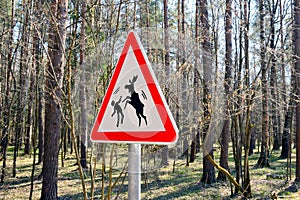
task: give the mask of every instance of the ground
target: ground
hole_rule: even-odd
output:
[[[169,160],[169,165],[152,171],[147,174],[142,173],[142,199],[156,200],[167,199],[242,199],[241,194],[231,196],[231,188],[229,182],[220,182],[210,185],[198,184],[201,177],[201,159],[198,157],[195,162],[186,168],[185,159],[181,159],[175,160],[175,166],[173,158]],[[256,169],[254,166],[260,154],[256,153],[250,157],[250,168],[253,199],[271,199],[272,196],[281,199],[300,199],[300,193],[297,185],[293,184],[295,169],[295,159],[293,153],[292,164],[292,180],[286,181],[286,160],[278,160],[279,152],[273,152],[270,158],[271,164],[271,168],[260,168]],[[0,184],[0,199],[29,199],[30,185],[33,156],[22,156],[18,158],[17,165],[17,178],[11,178],[12,166],[12,146],[9,150],[7,171],[8,175],[4,184]],[[59,199],[83,199],[82,194],[81,183],[78,172],[75,157],[69,154],[64,161],[64,168],[60,160],[59,166],[58,189]],[[127,177],[121,176],[117,183],[123,182],[122,188],[117,184],[112,191],[112,199],[127,199]],[[94,199],[101,199],[101,189],[102,183],[100,167],[103,167],[98,161],[95,179],[95,186]],[[41,190],[41,180],[37,179],[41,171],[41,165],[37,165],[36,168],[33,193],[33,199],[39,199]],[[87,190],[90,198],[91,195],[91,173],[89,169],[85,169]],[[109,184],[109,169],[107,169],[105,175],[105,183],[106,188],[105,192],[107,195],[107,188]],[[121,170],[112,170],[112,174],[113,180],[111,186],[119,175]],[[230,154],[229,164],[234,175],[232,154]],[[216,152],[216,161],[218,158],[218,152]],[[120,192],[117,196],[118,190]]]

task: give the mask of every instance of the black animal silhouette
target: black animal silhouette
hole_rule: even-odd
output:
[[[117,111],[117,123],[116,125],[118,128],[119,124],[119,118],[121,114],[121,125],[123,122],[124,116],[121,106],[119,104],[121,101],[122,97],[121,95],[119,101],[115,102],[114,99],[111,103],[111,104],[114,108],[114,110],[112,114],[111,115],[112,118]]]
[[[125,85],[124,89],[128,89],[130,96],[127,96],[122,102],[126,101],[124,108],[125,110],[128,103],[134,107],[136,111],[136,116],[138,117],[139,121],[139,127],[141,124],[141,117],[143,118],[147,126],[147,121],[146,117],[143,113],[144,109],[144,105],[140,100],[139,95],[134,89],[134,84],[136,81],[138,77],[137,75],[135,76],[133,76],[132,80],[129,80],[129,82],[130,84]]]

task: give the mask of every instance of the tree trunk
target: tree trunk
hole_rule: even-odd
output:
[[[292,84],[292,88],[290,92],[290,96],[288,108],[286,113],[285,114],[284,124],[282,137],[281,141],[282,145],[281,154],[279,158],[281,159],[285,159],[288,158],[289,154],[290,144],[290,129],[292,121],[292,117],[294,105],[294,98],[295,86],[293,86],[293,84],[295,85],[295,74],[294,76],[292,71],[291,84]]]
[[[180,44],[181,42],[180,51],[180,59],[182,75],[181,74],[182,78],[181,92],[182,90],[181,96],[181,100],[182,108],[181,117],[182,129],[181,131],[183,135],[188,135],[189,133],[189,124],[190,126],[188,119],[188,96],[188,73],[187,68],[182,66],[187,66],[183,63],[185,63],[185,45],[186,47],[185,38],[185,26],[184,21],[185,19],[184,0],[182,0],[181,3],[181,17]],[[184,148],[184,151],[186,151],[186,161],[187,161],[186,165],[188,165],[189,146],[186,147],[188,148]],[[192,148],[194,147],[191,147],[191,154],[192,154],[193,150]],[[191,160],[190,158],[190,162],[193,162],[192,158]],[[184,139],[188,139],[189,135],[188,137]],[[192,145],[194,145],[193,143],[192,141]]]
[[[44,144],[44,134],[43,109],[43,101],[44,71],[44,67],[41,65],[40,60],[42,59],[41,52],[41,46],[39,36],[39,34],[41,34],[43,30],[41,24],[42,23],[35,23],[33,29],[33,49],[36,74],[36,79],[37,99],[37,103],[36,101],[37,107],[36,106],[37,112],[37,119],[38,142],[37,146],[38,150],[38,159],[37,164],[38,164],[42,163],[44,148],[43,150]],[[41,12],[41,0],[37,0],[35,3],[34,8],[35,9],[34,16],[35,21],[40,22],[42,10]]]
[[[178,40],[176,57],[177,65],[177,71],[179,71],[181,66],[181,36],[182,38],[181,29],[181,0],[178,0],[177,3],[177,34]],[[181,81],[177,81],[176,84],[176,92],[177,94],[176,101],[175,120],[177,124],[180,124],[181,122],[180,103],[181,100],[179,96],[180,96],[181,88]],[[182,143],[183,145],[183,150],[181,150],[186,157],[186,166],[190,165],[189,164],[188,155],[188,143],[186,147],[185,144],[185,142],[189,143],[186,141],[186,137],[184,135],[183,144],[180,140],[182,140],[183,139],[179,139],[179,143],[180,141],[182,147]],[[157,15],[156,17],[157,9],[157,3],[155,0],[155,19],[156,29],[157,27]],[[154,55],[155,58],[154,58],[156,65],[157,63],[157,49],[156,49]],[[157,35],[155,38],[155,41],[157,41]],[[178,78],[180,79],[180,75]]]
[[[46,77],[46,86],[45,113],[47,113],[45,116],[44,154],[43,173],[43,182],[42,186],[41,199],[58,199],[57,193],[58,169],[58,162],[59,142],[60,134],[61,112],[60,108],[61,104],[62,93],[61,93],[64,70],[64,49],[66,38],[66,28],[68,5],[68,0],[59,0],[57,1],[52,1],[50,9],[51,9],[52,16],[49,31],[49,38],[48,49],[49,55],[48,74]]]
[[[241,137],[242,143],[244,142],[244,174],[243,178],[244,178],[243,183],[244,195],[247,197],[252,197],[251,184],[250,178],[249,161],[250,138],[251,130],[251,123],[250,119],[251,117],[252,95],[250,85],[249,61],[249,35],[248,37],[249,31],[249,23],[250,3],[246,0],[244,0],[243,5],[244,3],[244,37],[245,45],[244,49],[245,55],[245,67],[246,75],[245,73],[246,85],[247,92],[246,97],[246,119],[245,134],[245,138]],[[239,121],[240,125],[239,126],[241,130],[242,125],[242,121],[240,117]]]
[[[13,31],[15,24],[14,20],[15,2],[16,1],[12,0],[11,5],[11,13],[9,35],[9,46],[7,64],[5,86],[6,88],[4,100],[4,111],[3,118],[4,126],[2,131],[2,135],[0,143],[2,158],[3,163],[2,166],[1,178],[0,183],[4,183],[4,181],[6,174],[6,157],[8,142],[8,137],[10,121],[10,106],[11,108],[10,101],[10,87],[11,87],[10,83],[10,79],[13,62],[13,47],[12,49],[13,43]]]
[[[241,171],[242,171],[241,158],[242,151],[242,147],[239,135],[240,132],[238,120],[238,116],[236,114],[233,118],[233,120],[231,132],[231,136],[233,147],[233,152],[235,165],[236,177],[236,182],[239,183],[242,176]],[[239,188],[235,187],[235,193],[238,193],[238,189]]]
[[[29,64],[27,60],[28,55],[28,51],[27,46],[29,46],[27,43],[29,42],[28,37],[29,39],[29,31],[31,30],[28,30],[28,19],[25,19],[25,23],[24,24],[25,28],[24,33],[24,49],[25,51],[23,57],[24,55],[24,62],[23,64],[25,68],[29,68],[29,75],[28,73],[30,84],[28,94],[27,111],[27,115],[25,125],[25,131],[24,146],[25,144],[24,151],[25,156],[26,154],[30,154],[31,139],[32,129],[32,110],[34,98],[34,87],[35,83],[34,70],[36,69],[31,68],[30,70],[29,65]],[[29,17],[27,13],[29,8],[25,8],[26,10],[26,16],[24,17],[28,18]],[[24,3],[26,4],[30,3],[28,2],[29,3]]]
[[[38,62],[36,65],[36,71],[38,78],[38,85],[37,83],[38,91],[38,114],[37,118],[38,128],[38,151],[39,149],[38,156],[38,164],[42,163],[43,159],[44,145],[44,123],[43,112],[44,108],[43,101],[43,84],[44,86],[43,79],[44,73],[44,69],[43,67],[40,74],[39,70],[41,68],[41,64],[40,66]],[[36,57],[36,59],[39,59],[37,56]]]
[[[164,58],[165,60],[165,72],[166,76],[165,79],[168,79],[170,74],[170,63],[169,46],[169,32],[168,27],[169,29],[168,18],[168,0],[164,0],[163,2],[164,14],[164,30],[165,52]],[[163,147],[162,156],[162,165],[168,165],[168,146],[164,146],[166,147]],[[168,101],[168,93],[166,96],[166,101]],[[166,90],[168,89],[167,87]]]
[[[202,32],[201,39],[201,44],[203,52],[203,58],[202,56],[203,66],[203,104],[204,116],[203,114],[204,121],[204,125],[202,131],[204,137],[203,152],[203,168],[202,177],[200,181],[204,183],[210,184],[215,182],[215,169],[213,164],[209,160],[207,155],[211,156],[212,159],[214,159],[213,154],[213,136],[208,133],[209,129],[209,126],[211,118],[211,90],[210,85],[212,81],[212,70],[211,51],[210,38],[208,16],[208,5],[207,0],[199,0],[200,10],[200,20],[201,34]]]
[[[188,89],[188,72],[187,67],[183,67],[182,70],[182,110],[183,108],[182,117],[182,124],[183,128],[182,133],[184,134],[188,134],[189,124],[190,126],[188,119],[187,120],[188,114]],[[181,50],[181,56],[180,62],[181,60],[181,66],[186,66],[185,63],[186,62],[185,58],[186,48],[185,50],[186,45],[185,38],[185,11],[184,4],[185,4],[184,0],[182,0],[181,5],[181,36],[180,40],[181,44],[180,50]]]
[[[239,21],[235,17],[235,25],[236,35],[234,40],[235,42],[235,71],[234,79],[235,81],[234,85],[234,89],[237,94],[238,95],[234,95],[234,101],[233,106],[234,114],[232,117],[231,140],[232,140],[234,160],[235,164],[236,178],[236,182],[239,183],[242,177],[242,135],[243,135],[240,121],[242,101],[241,96],[241,78],[243,62],[243,38],[242,40],[244,29],[242,25],[243,23],[243,3],[241,0],[239,7],[240,12],[239,15]],[[239,188],[235,187],[235,194],[238,194],[238,189]],[[239,37],[237,40],[237,35]],[[234,9],[236,10],[236,6]],[[246,53],[246,47],[245,50]],[[245,43],[246,45],[246,40]]]
[[[39,76],[39,60],[35,60],[40,58],[39,57],[39,39],[35,37],[37,36],[33,33],[33,43],[32,54],[34,59],[32,63],[32,69],[35,69],[35,73],[31,73],[33,77],[34,89],[35,93],[33,94],[35,103],[34,106],[33,111],[34,117],[35,115],[32,131],[33,129],[32,140],[33,158],[32,163],[32,167],[30,181],[30,191],[29,200],[31,200],[33,195],[34,181],[34,177],[35,173],[36,165],[37,138],[38,130],[39,126],[38,122],[39,114],[38,95],[39,97],[38,89],[38,85],[37,81],[39,80],[38,74]]]
[[[170,49],[169,40],[169,31],[168,12],[168,0],[164,0],[163,2],[164,12],[164,33],[165,51],[164,60],[165,58],[165,70],[166,78],[170,78],[168,77],[170,74],[170,60],[169,47]]]
[[[34,71],[32,68],[30,71],[30,84],[29,91],[28,108],[26,124],[25,132],[26,132],[24,143],[25,145],[24,150],[24,154],[30,154],[31,146],[32,129],[33,129],[32,125],[33,121],[33,110],[34,92],[34,88],[35,82]]]
[[[41,24],[37,24],[35,29],[34,30],[34,41],[36,69],[37,81],[38,98],[37,102],[38,106],[37,116],[38,130],[38,161],[37,163],[39,164],[43,162],[44,144],[44,113],[43,115],[44,109],[44,87],[45,83],[44,81],[45,71],[44,66],[40,64],[40,60],[42,60],[43,59],[41,49],[41,42],[39,38],[39,34],[43,31],[42,25]],[[37,21],[40,21],[41,17],[41,10],[40,12],[42,2],[41,0],[37,0],[36,3],[36,11],[37,9],[36,17]]]
[[[87,123],[86,102],[86,92],[85,85],[86,87],[85,66],[84,60],[85,50],[85,24],[86,0],[82,0],[81,16],[82,18],[81,27],[81,31],[80,52],[80,66],[81,70],[80,79],[79,91],[80,95],[79,100],[81,114],[80,119],[80,127],[81,141],[80,150],[81,154],[80,161],[82,167],[85,168],[87,167],[86,152],[86,148],[87,140],[86,142],[87,127]]]
[[[300,98],[299,99],[300,93],[300,43],[300,0],[295,0],[294,9],[294,20],[295,24],[294,31],[295,38],[294,45],[295,66],[296,82],[295,80],[296,86],[296,93],[297,97],[296,102],[296,176],[295,180],[296,182],[300,182],[300,100],[299,102]]]
[[[257,165],[259,167],[269,167],[269,132],[268,128],[269,124],[268,103],[268,92],[267,71],[267,66],[265,62],[265,50],[266,52],[265,43],[265,30],[264,19],[265,15],[264,6],[264,0],[260,0],[259,2],[260,22],[260,43],[261,53],[260,51],[261,56],[260,60],[262,73],[262,139],[260,156],[258,160]]]
[[[199,61],[199,29],[200,5],[200,1],[196,1],[195,25],[195,38],[196,46],[195,55],[194,76],[194,80],[193,84],[194,88],[193,93],[193,112],[197,114],[200,101],[200,75],[198,69],[200,64]],[[194,137],[191,145],[190,162],[194,162],[196,158],[196,153],[200,152],[200,126],[198,120],[199,115],[195,115],[197,116],[194,116],[194,122],[196,127],[194,131],[197,133],[193,135],[195,136]]]
[[[16,122],[15,138],[14,145],[13,169],[13,177],[16,177],[17,158],[20,146],[19,147],[23,123],[24,107],[24,101],[23,103],[24,97],[25,77],[26,77],[24,67],[24,62],[27,58],[28,57],[24,55],[24,51],[29,51],[24,47],[28,44],[24,44],[21,46],[20,53],[19,74],[19,85],[17,105]],[[23,5],[23,10],[25,14],[25,18],[23,23],[22,32],[21,42],[25,43],[26,39],[25,36],[26,36],[25,32],[27,28],[27,17],[28,13],[26,7],[28,6]]]
[[[285,76],[285,44],[284,40],[283,23],[284,17],[283,13],[283,9],[282,0],[279,0],[279,4],[280,28],[279,30],[280,34],[280,42],[281,46],[280,48],[281,52],[280,55],[281,77],[282,82],[281,85],[282,92],[281,97],[282,101],[284,104],[284,111],[282,115],[279,114],[280,117],[285,117],[287,110],[288,109],[286,97],[287,97],[286,79]],[[280,127],[279,134],[280,139],[284,136],[282,135],[284,128],[282,129],[280,124],[279,129]],[[282,141],[282,139],[279,144],[283,149]],[[283,125],[284,127],[284,124]]]
[[[271,57],[271,72],[270,81],[271,97],[275,98],[271,101],[271,108],[272,122],[273,126],[272,126],[274,142],[273,145],[273,149],[275,150],[279,150],[280,144],[280,139],[279,128],[280,124],[278,124],[278,111],[277,104],[278,102],[276,88],[277,90],[277,72],[276,65],[277,61],[276,56],[275,33],[275,17],[277,8],[277,4],[275,4],[274,0],[272,0],[272,2],[270,6],[270,21],[271,35],[270,39]]]
[[[228,171],[229,171],[228,160],[229,137],[230,133],[230,108],[231,108],[230,104],[232,85],[232,30],[232,22],[231,24],[232,18],[232,0],[226,0],[225,23],[225,75],[224,82],[225,96],[226,94],[225,101],[225,118],[223,127],[221,135],[221,147],[220,166]],[[221,180],[226,180],[226,176],[222,173],[219,171],[218,175],[218,179]]]
[[[257,135],[256,131],[256,127],[254,126],[251,130],[250,143],[249,156],[251,156],[254,152],[254,150],[256,146],[256,139]]]

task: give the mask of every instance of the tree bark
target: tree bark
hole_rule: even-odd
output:
[[[208,134],[211,117],[211,90],[210,86],[212,79],[212,69],[211,52],[210,35],[209,31],[208,12],[208,5],[207,0],[200,0],[200,26],[202,35],[201,36],[201,46],[203,51],[203,55],[202,59],[203,63],[203,100],[202,98],[203,103],[203,107],[204,113],[203,117],[204,119],[204,123],[202,131],[204,138],[205,138],[203,146],[203,168],[202,177],[200,181],[204,183],[210,184],[215,182],[215,169],[213,164],[208,160],[208,154],[214,160],[213,151],[213,136]]]
[[[199,85],[200,79],[200,75],[198,69],[200,63],[199,62],[199,29],[200,5],[200,1],[198,0],[196,1],[195,20],[195,40],[196,44],[195,54],[194,75],[194,80],[193,84],[194,88],[193,93],[193,113],[197,113],[200,101],[200,83]],[[192,142],[191,145],[190,162],[194,162],[196,158],[196,153],[200,151],[200,148],[197,148],[197,146],[200,146],[200,139],[199,141],[200,135],[200,128],[197,114],[194,118],[194,122],[196,127],[195,130],[196,134],[194,134],[194,137]]]
[[[164,31],[165,53],[164,58],[165,66],[165,70],[166,78],[169,78],[170,70],[170,60],[169,47],[170,49],[169,40],[169,29],[168,12],[168,0],[164,0],[163,2],[164,16]]]
[[[85,168],[87,167],[86,152],[86,148],[87,143],[86,139],[87,129],[87,123],[86,102],[86,90],[85,85],[86,87],[85,66],[84,60],[85,52],[85,24],[86,0],[82,0],[81,11],[82,22],[81,23],[81,31],[80,52],[80,66],[81,70],[80,79],[79,91],[80,95],[79,100],[81,114],[80,119],[80,127],[81,141],[80,150],[81,154],[80,161],[82,167]]]
[[[42,59],[42,55],[41,48],[42,48],[40,39],[39,35],[42,33],[43,29],[43,24],[41,23],[36,23],[34,29],[33,43],[34,47],[34,59],[36,70],[37,83],[36,86],[38,91],[37,92],[37,105],[38,103],[37,110],[37,121],[38,141],[38,145],[37,143],[38,151],[38,159],[37,164],[38,164],[42,163],[43,159],[44,147],[44,113],[43,115],[44,107],[44,84],[45,86],[44,79],[44,72],[45,70],[43,65],[41,65],[40,60]],[[41,18],[42,11],[41,10],[42,6],[42,2],[41,0],[37,0],[35,3],[35,18],[37,22],[40,22]]]
[[[294,106],[294,98],[295,98],[293,93],[295,92],[295,86],[294,87],[293,85],[295,85],[295,75],[294,76],[292,71],[292,73],[291,81],[292,87],[292,88],[290,92],[290,97],[287,111],[285,114],[284,124],[282,137],[281,140],[282,145],[280,159],[284,159],[288,158],[289,154],[290,144],[290,129],[292,121],[292,117]]]
[[[22,59],[23,63],[22,63],[25,68],[25,69],[29,68],[29,72],[28,77],[30,84],[28,92],[27,113],[25,125],[24,145],[24,154],[26,155],[30,154],[31,139],[32,129],[32,110],[34,98],[34,90],[35,80],[34,73],[35,69],[31,68],[30,70],[27,56],[28,58],[28,50],[29,44],[28,46],[30,31],[28,27],[30,27],[28,23],[29,13],[28,9],[29,9],[28,5],[26,5],[24,9],[25,13],[25,15],[24,26],[25,26],[23,34],[23,41],[24,43],[21,48],[23,49],[23,57]],[[25,5],[26,4],[30,3],[25,1]],[[20,97],[23,98],[25,97]]]
[[[47,89],[45,103],[45,128],[44,143],[45,141],[44,150],[43,177],[42,189],[41,194],[41,199],[58,199],[57,190],[58,159],[60,134],[61,112],[61,108],[60,110],[62,94],[61,90],[64,71],[64,49],[66,38],[66,26],[68,10],[68,0],[58,0],[56,1],[52,1],[50,9],[51,10],[48,49],[49,54],[48,73],[49,73],[46,77],[46,87]]]
[[[266,49],[265,44],[265,29],[264,20],[265,16],[264,5],[264,0],[260,0],[259,2],[260,22],[260,43],[261,53],[260,51],[261,56],[260,61],[261,65],[262,77],[262,139],[260,156],[258,160],[257,165],[259,167],[269,167],[269,124],[268,103],[268,91],[267,70],[267,66],[265,60],[265,53]]]
[[[281,141],[282,145],[281,154],[279,158],[282,159],[288,159],[288,163],[290,163],[290,157],[291,153],[290,149],[291,149],[290,145],[292,141],[290,141],[290,138],[292,138],[291,131],[293,114],[293,110],[295,105],[295,96],[294,96],[296,92],[296,76],[294,71],[292,68],[291,73],[291,86],[288,105],[285,106],[284,123],[283,127],[283,131]],[[280,5],[280,24],[281,56],[281,72],[283,85],[282,83],[282,89],[284,92],[282,96],[283,99],[285,104],[287,104],[287,91],[285,77],[285,58],[284,60],[285,52],[285,48],[283,30],[283,9],[282,0],[279,1]]]
[[[242,103],[241,94],[241,77],[243,62],[243,38],[242,40],[244,30],[243,25],[243,3],[241,0],[239,7],[239,20],[235,18],[235,31],[236,29],[235,38],[235,61],[236,59],[235,66],[235,73],[234,77],[235,81],[234,86],[234,90],[237,95],[234,95],[234,101],[233,106],[234,114],[232,118],[231,138],[233,146],[233,152],[235,164],[236,178],[236,182],[239,184],[242,177],[242,133],[242,129],[240,121],[241,117],[241,113],[240,110],[242,110],[241,105],[242,107],[241,101]],[[235,194],[238,194],[238,189],[239,188],[235,187]],[[238,35],[239,39],[236,39]],[[236,10],[236,6],[234,9]],[[246,39],[245,42],[246,45]],[[246,47],[245,50],[246,53]]]
[[[275,18],[277,7],[277,2],[276,4],[273,0],[270,2],[272,2],[270,6],[270,27],[271,35],[270,39],[271,57],[271,70],[270,83],[271,95],[274,99],[272,101],[271,106],[271,110],[272,122],[273,126],[272,126],[274,142],[273,143],[273,149],[275,150],[279,150],[280,144],[280,135],[279,128],[280,124],[278,124],[278,111],[277,104],[279,99],[277,99],[277,91],[276,93],[277,87],[277,72],[276,65],[277,61],[276,56],[275,33]]]
[[[251,130],[251,120],[250,122],[251,115],[252,97],[252,91],[250,87],[250,83],[249,62],[249,35],[248,37],[249,31],[249,23],[250,3],[246,0],[243,1],[244,7],[244,37],[245,45],[244,49],[245,55],[245,67],[246,75],[245,73],[246,85],[247,92],[246,95],[246,119],[245,134],[245,138],[241,137],[241,142],[243,143],[244,142],[244,176],[243,175],[244,180],[243,184],[244,194],[247,197],[252,197],[251,184],[250,178],[249,161],[250,138]],[[242,121],[240,117],[239,119],[239,123],[240,131],[242,126]],[[240,163],[242,162],[240,159]]]
[[[254,126],[251,130],[250,143],[249,156],[251,156],[254,152],[254,150],[256,146],[256,137],[257,139],[256,127]]]
[[[224,82],[225,96],[226,94],[225,101],[225,118],[223,127],[221,135],[221,147],[220,166],[228,171],[229,171],[228,158],[229,141],[230,129],[230,108],[231,108],[230,104],[232,85],[232,22],[231,24],[232,18],[232,13],[231,9],[232,4],[232,0],[226,0],[225,23],[225,73]],[[219,171],[218,178],[220,180],[226,180],[226,178],[225,174]]]
[[[30,76],[30,80],[29,95],[28,104],[27,117],[25,130],[26,136],[25,134],[24,146],[25,144],[24,151],[25,156],[26,154],[29,155],[31,150],[31,141],[33,126],[32,128],[33,122],[33,110],[34,92],[35,79],[34,74],[34,69],[32,69],[29,76]]]
[[[6,174],[6,156],[8,143],[9,139],[8,139],[10,120],[10,106],[11,108],[10,101],[10,87],[11,87],[10,83],[10,79],[13,62],[13,31],[15,24],[14,20],[15,10],[15,1],[13,0],[11,2],[11,16],[10,20],[9,39],[9,46],[7,64],[5,86],[6,88],[4,100],[4,109],[3,120],[4,126],[2,131],[2,135],[0,143],[1,150],[0,153],[2,154],[2,158],[3,164],[2,162],[1,178],[0,183],[4,183],[4,181]]]
[[[44,96],[44,67],[40,64],[41,54],[41,49],[39,35],[38,31],[42,30],[41,26],[39,25],[35,28],[34,37],[35,54],[36,70],[37,79],[38,99],[38,114],[37,118],[38,128],[38,151],[39,149],[38,156],[38,164],[42,163],[43,159],[44,145],[44,113],[43,115],[44,106],[43,102]],[[39,22],[40,18],[41,1],[39,0],[36,3],[37,14],[37,18]]]
[[[300,0],[295,0],[294,5],[294,21],[295,25],[294,30],[295,39],[294,44],[295,67],[296,81],[295,80],[296,86],[296,93],[297,97],[296,102],[296,175],[295,182],[300,182],[300,96],[300,46]]]
[[[285,45],[284,38],[283,23],[284,17],[283,13],[283,9],[282,0],[279,0],[279,7],[280,25],[280,30],[279,28],[280,36],[280,45],[281,43],[280,52],[280,57],[281,75],[281,81],[282,79],[281,86],[282,91],[281,97],[282,101],[284,104],[284,110],[283,114],[279,115],[279,117],[284,117],[286,113],[288,108],[287,103],[286,97],[287,97],[286,79],[285,74]],[[284,127],[282,129],[280,124],[279,128],[280,128],[279,132],[279,136],[281,140]],[[279,145],[283,147],[282,143],[282,139],[279,144]],[[282,125],[284,126],[284,124]]]

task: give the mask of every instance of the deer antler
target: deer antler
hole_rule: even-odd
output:
[[[132,80],[129,80],[130,84],[131,83],[137,82],[136,81],[138,77],[138,75],[135,76],[134,75]]]

